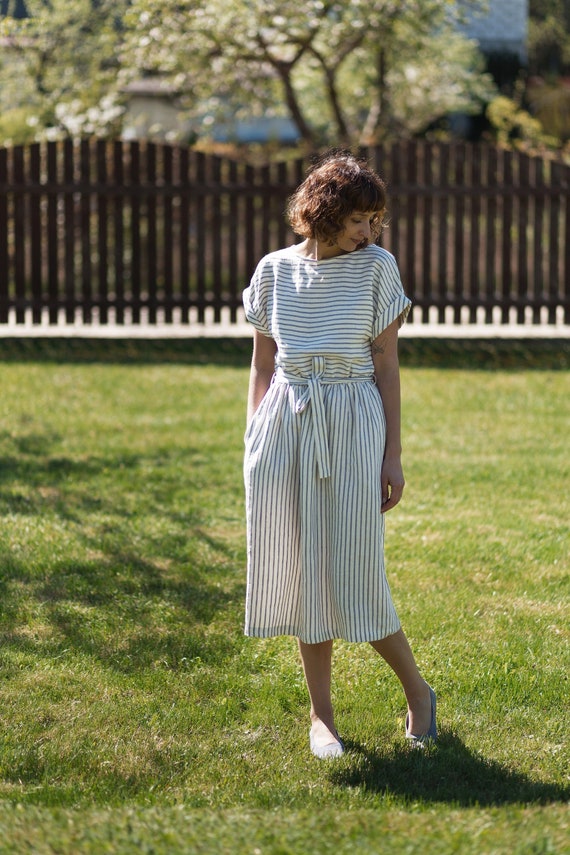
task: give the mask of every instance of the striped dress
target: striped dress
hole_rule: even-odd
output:
[[[349,641],[373,641],[396,632],[400,626],[384,570],[384,517],[381,513],[381,471],[385,438],[385,420],[381,398],[374,382],[371,343],[394,319],[404,320],[410,308],[393,255],[374,244],[348,254],[318,261],[302,257],[291,247],[267,255],[260,262],[243,296],[246,316],[259,332],[274,339],[278,347],[274,379],[246,431],[244,469],[246,500],[248,562],[245,634],[253,636],[293,635],[310,644],[341,637]]]

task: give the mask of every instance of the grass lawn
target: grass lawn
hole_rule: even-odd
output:
[[[570,375],[553,358],[513,360],[511,351],[455,353],[403,350],[405,501],[388,516],[387,563],[394,600],[425,675],[438,692],[441,742],[425,754],[409,751],[403,737],[405,705],[397,679],[367,645],[336,644],[334,690],[338,724],[349,750],[339,761],[320,763],[308,751],[308,701],[293,639],[248,640],[242,636],[245,551],[241,465],[249,344],[209,343],[72,343],[0,343],[0,854],[63,855],[113,853],[272,855],[387,853],[549,855],[570,852],[568,718]]]

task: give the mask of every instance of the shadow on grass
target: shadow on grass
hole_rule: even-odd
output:
[[[52,338],[0,338],[0,362],[108,363],[133,364],[216,364],[234,367],[247,367],[251,361],[252,343],[250,338],[124,339]],[[405,366],[474,369],[510,369],[562,370],[570,368],[570,340],[549,338],[548,328],[544,328],[544,338],[516,339],[400,338],[401,363]]]
[[[125,339],[55,338],[0,338],[0,362],[50,362],[62,364],[88,364],[92,363],[145,365],[150,364],[216,364],[237,367],[250,365],[253,341],[249,338],[202,338],[190,337],[186,339]]]
[[[218,664],[234,651],[235,637],[221,626],[218,632],[216,625],[230,611],[235,613],[236,639],[241,628],[237,611],[244,597],[244,584],[241,578],[231,579],[222,586],[219,581],[224,572],[213,573],[207,562],[178,567],[175,574],[162,572],[152,561],[124,553],[121,557],[87,561],[58,561],[44,578],[34,578],[25,565],[9,557],[0,573],[0,635],[3,651],[47,659],[70,653],[86,656],[115,671],[129,675],[158,665],[172,670],[185,669],[196,658],[205,663]],[[33,600],[40,606],[42,628],[39,633],[26,632],[26,614]]]
[[[117,466],[122,469],[129,468],[136,468],[142,460],[141,456],[127,453],[116,456],[105,457],[92,455],[82,459],[74,459],[61,455],[57,456],[35,451],[27,451],[24,457],[17,455],[7,455],[0,457],[0,482],[23,481],[31,486],[40,486],[47,482],[51,485],[60,483],[63,478],[76,476],[85,478],[90,476],[97,475],[113,466]],[[25,440],[20,440],[22,445]]]
[[[570,368],[570,341],[562,339],[550,339],[546,330],[545,337],[537,339],[480,339],[440,338],[436,339],[422,338],[415,339],[401,338],[399,344],[400,359],[402,366],[413,368],[449,368],[467,370],[563,370]]]
[[[407,745],[388,754],[371,753],[358,743],[346,740],[348,765],[330,770],[331,781],[337,786],[353,788],[358,787],[370,793],[389,794],[414,802],[433,803],[447,803],[463,807],[488,807],[512,804],[544,804],[569,801],[570,787],[531,780],[525,775],[510,769],[467,748],[457,736],[449,732],[442,732],[437,745],[425,751],[411,750]]]
[[[144,460],[143,456],[127,452],[107,456],[91,454],[73,457],[52,452],[54,448],[61,440],[61,436],[55,432],[45,431],[24,432],[19,435],[12,432],[0,431],[0,511],[7,513],[17,513],[23,510],[27,513],[43,514],[47,505],[56,505],[61,512],[77,500],[77,490],[73,498],[69,495],[70,485],[74,478],[76,484],[82,486],[91,478],[99,476],[103,473],[138,469]],[[87,505],[78,507],[82,512],[98,505],[97,498],[84,496]],[[58,499],[61,490],[62,500]]]
[[[149,667],[186,668],[193,659],[214,663],[222,660],[234,650],[232,636],[216,625],[227,623],[229,611],[239,631],[244,587],[234,548],[207,531],[197,487],[191,483],[196,467],[189,464],[197,450],[189,448],[179,453],[188,468],[186,506],[174,505],[169,499],[180,487],[178,474],[171,474],[177,458],[164,467],[164,451],[158,457],[123,453],[74,459],[50,455],[54,436],[34,434],[31,438],[8,437],[19,453],[0,455],[0,512],[17,521],[13,529],[27,531],[27,519],[36,518],[39,532],[43,526],[53,527],[53,549],[42,533],[42,547],[20,550],[17,541],[0,546],[0,635],[4,652],[47,658],[70,652],[87,656],[116,671],[133,673]],[[115,478],[114,472],[127,482],[126,492],[141,493],[135,508],[120,490],[106,491],[106,480]],[[150,531],[134,530],[130,521],[141,511],[162,522]],[[59,536],[66,537],[68,523],[76,559],[58,543]]]

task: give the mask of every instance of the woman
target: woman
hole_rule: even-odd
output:
[[[400,389],[397,336],[409,310],[394,257],[374,243],[380,232],[386,204],[384,183],[365,163],[348,153],[330,153],[309,174],[289,201],[287,214],[293,230],[305,240],[262,258],[244,295],[245,314],[254,327],[244,468],[247,512],[248,574],[245,633],[258,638],[284,634],[297,636],[311,703],[310,749],[318,758],[338,757],[345,750],[335,726],[331,697],[331,665],[334,638],[367,642],[384,658],[400,679],[407,699],[406,736],[416,748],[436,738],[436,695],[421,676],[395,611],[384,569],[384,514],[399,503],[404,489],[400,440]]]

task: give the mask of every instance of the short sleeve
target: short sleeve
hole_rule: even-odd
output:
[[[269,296],[269,281],[267,276],[264,276],[265,266],[262,260],[258,265],[249,285],[243,292],[243,302],[246,318],[259,332],[266,336],[271,337],[271,333],[269,325],[268,300]]]
[[[376,302],[372,336],[372,341],[394,321],[399,318],[399,327],[404,323],[411,308],[411,300],[405,295],[398,267],[395,259],[388,251],[382,250],[382,257],[378,259],[378,264],[376,274]]]

